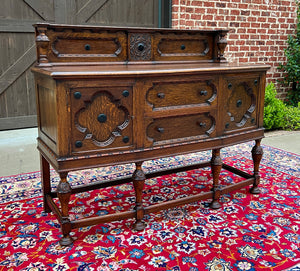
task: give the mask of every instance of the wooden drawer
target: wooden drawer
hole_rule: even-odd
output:
[[[154,37],[154,60],[159,61],[166,61],[174,59],[179,60],[207,60],[213,58],[213,54],[212,50],[213,46],[213,37],[208,35],[202,34],[183,34],[177,33],[161,34],[157,33]]]
[[[194,138],[195,140],[199,138],[211,136],[215,129],[215,118],[208,113],[204,113],[202,114],[192,115],[176,117],[172,117],[153,119],[153,121],[148,125],[146,133],[148,138],[152,140],[154,144],[165,144],[178,141],[192,140]]]
[[[53,61],[74,61],[78,62],[103,61],[124,61],[127,57],[127,39],[126,34],[121,32],[113,33],[94,33],[84,32],[78,33],[70,30],[66,32],[57,32],[49,31],[48,35],[52,42],[51,46],[51,50],[48,57]]]
[[[122,148],[129,149],[133,142],[132,121],[132,88],[130,87],[87,88],[79,88],[71,89],[71,113],[72,125],[71,148],[72,153],[97,150],[98,151],[110,149],[118,149]]]
[[[186,81],[158,82],[153,84],[153,85],[147,92],[146,98],[148,103],[152,106],[153,110],[158,110],[167,107],[189,105],[209,105],[213,103],[216,99],[217,95],[217,89],[216,85],[215,80],[200,80],[195,81]]]

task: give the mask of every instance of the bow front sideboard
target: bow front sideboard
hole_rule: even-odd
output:
[[[41,167],[44,204],[44,210],[56,214],[61,225],[63,236],[60,240],[60,245],[67,246],[74,242],[70,234],[72,229],[105,222],[135,217],[134,229],[143,230],[145,226],[143,216],[149,213],[204,199],[211,199],[211,208],[220,208],[219,198],[223,194],[249,185],[251,193],[259,193],[259,164],[263,153],[260,142],[264,135],[263,120],[264,93],[266,72],[269,67],[265,65],[240,65],[228,63],[224,56],[227,30],[191,30],[127,28],[63,25],[42,23],[35,25],[37,56],[37,64],[32,68],[35,78],[38,121],[38,149],[41,155]],[[174,172],[187,170],[210,165],[214,182],[211,191],[179,198],[165,202],[143,207],[142,195],[145,179]],[[132,181],[135,190],[136,202],[130,211],[71,221],[69,215],[69,197],[74,193],[125,183]],[[131,177],[103,182],[101,181],[79,187],[71,187],[67,178],[69,172],[89,168],[115,165],[134,162],[136,169]],[[196,152],[212,149],[212,160],[194,165],[145,174],[142,168],[142,163],[147,160]],[[222,147],[254,140],[256,145],[252,148],[253,166],[253,175],[223,163],[219,153]],[[222,168],[233,172],[243,177],[243,181],[224,187],[219,185],[219,175]],[[50,165],[59,173],[60,181],[55,191],[51,191],[50,172]],[[60,205],[55,203],[54,197],[58,197]]]

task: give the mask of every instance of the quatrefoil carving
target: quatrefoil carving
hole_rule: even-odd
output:
[[[119,100],[115,99],[110,93],[103,91],[96,94],[92,97],[90,101],[85,102],[85,107],[81,108],[75,115],[75,126],[80,132],[85,134],[85,139],[91,139],[94,144],[98,146],[103,147],[107,146],[113,143],[116,137],[121,136],[121,132],[128,126],[129,122],[129,112],[125,107],[121,105]],[[106,117],[105,121],[99,121],[99,116],[103,115]]]

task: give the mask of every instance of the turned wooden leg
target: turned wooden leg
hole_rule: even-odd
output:
[[[60,174],[60,181],[57,188],[57,194],[60,202],[61,208],[62,217],[60,219],[61,227],[63,235],[63,236],[59,241],[60,245],[64,246],[68,246],[72,244],[73,243],[73,239],[70,235],[71,229],[71,223],[69,217],[69,202],[71,194],[71,187],[69,183],[67,181],[67,177],[68,173],[66,172]]]
[[[262,160],[263,150],[261,146],[260,147],[261,139],[255,140],[256,144],[255,145],[252,149],[252,157],[254,165],[254,176],[255,180],[254,181],[253,186],[250,190],[251,193],[254,194],[259,194],[260,192],[260,190],[258,186],[260,182],[259,166],[260,164],[261,158]]]
[[[140,231],[144,229],[146,225],[145,224],[142,220],[144,216],[144,209],[142,203],[142,194],[144,186],[145,180],[145,175],[141,167],[142,166],[142,162],[138,163],[136,163],[136,169],[134,173],[133,174],[133,183],[135,191],[136,199],[136,204],[135,208],[136,212],[136,221],[133,226],[133,229]]]
[[[51,210],[46,199],[46,195],[51,193],[50,171],[50,167],[48,162],[40,153],[40,161],[41,175],[41,179],[43,198],[43,206],[44,212],[49,213],[51,212]]]
[[[213,194],[213,200],[210,205],[211,208],[213,209],[217,209],[221,207],[221,205],[218,201],[218,200],[220,197],[221,193],[219,185],[219,176],[221,171],[222,165],[222,160],[220,156],[220,149],[219,149],[212,150],[211,168],[213,177],[213,190],[212,188]]]

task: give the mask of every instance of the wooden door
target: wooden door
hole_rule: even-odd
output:
[[[1,0],[0,21],[0,123],[0,130],[4,130],[31,127],[36,126],[36,111],[35,96],[33,76],[29,68],[34,64],[36,57],[34,38],[34,31],[32,24],[39,22],[50,22],[70,24],[106,25],[123,26],[158,27],[169,27],[171,0]]]

